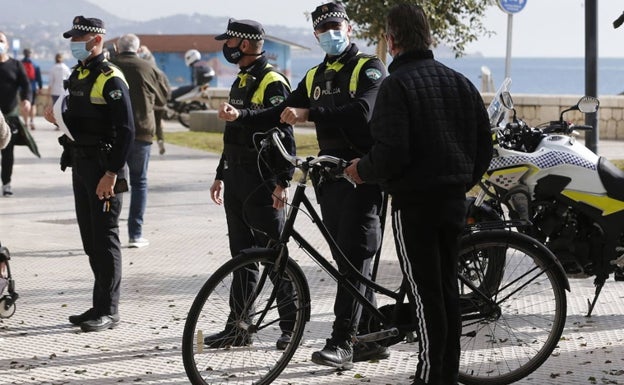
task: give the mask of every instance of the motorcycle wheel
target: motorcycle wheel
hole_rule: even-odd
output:
[[[201,103],[193,100],[193,102],[183,105],[180,110],[178,116],[178,121],[185,127],[190,128],[190,111],[204,110],[209,109],[205,103]]]

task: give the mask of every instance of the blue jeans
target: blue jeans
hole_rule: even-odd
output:
[[[129,177],[131,196],[129,208],[128,229],[130,239],[137,239],[142,237],[142,232],[143,218],[146,206],[148,188],[147,187],[147,173],[151,147],[151,143],[135,140],[127,161],[129,169]]]

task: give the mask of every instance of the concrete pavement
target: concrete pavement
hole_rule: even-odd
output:
[[[159,156],[154,145],[149,170],[149,196],[143,236],[150,240],[150,246],[142,249],[123,249],[123,273],[120,327],[100,333],[83,333],[68,323],[67,316],[81,312],[90,306],[92,278],[87,259],[82,249],[74,214],[70,172],[61,173],[58,164],[61,149],[56,140],[59,133],[43,120],[37,120],[37,131],[32,132],[39,146],[42,158],[38,160],[23,147],[16,148],[16,162],[12,185],[15,196],[0,199],[0,240],[12,253],[11,267],[19,297],[15,316],[0,320],[0,384],[67,384],[100,385],[126,383],[153,384],[189,384],[183,369],[180,350],[182,331],[186,314],[195,295],[210,273],[229,258],[224,211],[209,200],[208,192],[218,160],[217,155],[167,144],[167,154]],[[585,318],[586,302],[593,294],[592,279],[571,280],[572,290],[568,295],[568,317],[562,340],[554,355],[538,370],[519,384],[624,384],[624,283],[608,280],[591,319]],[[406,343],[392,348],[391,358],[377,363],[358,363],[353,370],[342,373],[304,361],[299,376],[275,381],[293,384],[377,384],[407,385],[414,370],[414,351]],[[322,347],[331,327],[334,285],[299,251],[293,250],[294,257],[308,270],[316,272],[309,277],[313,300],[312,318],[306,329],[304,348],[313,351]],[[600,151],[607,156],[624,158],[624,142],[601,142]],[[128,241],[126,223],[128,202],[126,200],[121,223],[121,238],[124,245]],[[166,122],[168,131],[181,129],[172,122]],[[386,237],[385,246],[392,247],[392,237]],[[318,241],[318,235],[310,234],[310,239]]]

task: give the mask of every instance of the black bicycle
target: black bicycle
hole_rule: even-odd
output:
[[[305,210],[331,249],[339,250],[305,192],[310,173],[318,171],[323,179],[341,177],[347,161],[329,156],[310,157],[305,159],[289,155],[281,143],[278,132],[271,132],[262,142],[262,149],[275,145],[288,161],[301,171],[281,237],[272,247],[249,249],[230,259],[214,272],[199,291],[189,311],[183,333],[182,352],[185,371],[192,384],[271,384],[284,370],[284,383],[290,383],[289,378],[310,371],[308,356],[293,358],[302,343],[306,324],[310,319],[312,301],[306,275],[295,259],[285,257],[286,244],[292,239],[331,277],[350,292],[375,319],[376,331],[355,337],[360,342],[375,342],[388,346],[417,338],[406,293],[398,263],[386,263],[381,265],[375,282],[364,277],[353,267],[350,273],[377,293],[378,307],[373,306],[324,256],[295,229],[296,218]],[[510,229],[520,223],[498,222],[494,226],[485,224],[469,228],[461,241],[458,275],[461,292],[462,323],[460,382],[467,384],[508,384],[525,377],[538,368],[549,356],[557,345],[565,324],[567,279],[556,259],[548,249],[534,239]],[[204,344],[204,337],[222,331],[227,321],[235,328],[234,343],[211,349]],[[291,341],[284,350],[276,349],[275,342],[281,334],[279,323],[284,316],[293,322]],[[249,270],[256,272],[258,279],[251,285],[247,282]],[[288,287],[289,296],[277,295]],[[285,308],[291,309],[288,314],[283,314]]]

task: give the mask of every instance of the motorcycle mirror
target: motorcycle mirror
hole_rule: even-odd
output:
[[[599,105],[599,101],[597,98],[590,96],[583,96],[577,103],[577,104],[561,112],[560,117],[560,121],[563,122],[563,115],[567,112],[577,110],[583,113],[595,113],[598,109]]]
[[[514,105],[513,100],[510,93],[506,91],[502,93],[500,97],[501,99],[501,101],[506,108],[510,110],[514,108]]]
[[[593,113],[597,112],[599,105],[599,101],[597,98],[590,96],[584,96],[578,101],[577,106],[578,110],[583,113]]]
[[[514,107],[514,103],[512,98],[510,92],[506,91],[501,94],[500,98],[502,103],[504,107],[513,112],[512,120],[513,122],[517,122],[517,120],[516,111]]]

